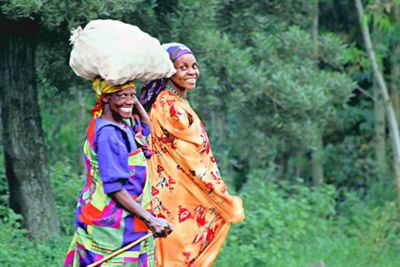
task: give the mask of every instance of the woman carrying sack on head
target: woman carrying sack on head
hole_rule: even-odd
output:
[[[150,111],[150,118],[152,125],[150,148],[154,154],[149,163],[150,176],[152,183],[153,209],[156,216],[168,220],[174,227],[174,232],[166,238],[156,240],[156,260],[157,266],[211,266],[220,250],[227,236],[231,223],[236,223],[244,220],[244,214],[241,198],[229,195],[225,184],[221,178],[204,126],[186,98],[188,90],[194,89],[199,75],[199,70],[197,62],[191,50],[182,44],[172,43],[163,45],[169,54],[174,66],[177,71],[171,78],[152,81],[145,84],[142,89],[140,100]]]
[[[170,224],[166,220],[153,216],[151,209],[151,191],[146,158],[152,156],[147,150],[146,136],[149,132],[150,123],[148,116],[136,97],[135,85],[131,82],[118,86],[111,86],[105,81],[98,78],[93,81],[93,87],[97,94],[97,104],[92,110],[93,117],[87,129],[87,136],[84,146],[84,153],[88,173],[86,183],[79,198],[76,213],[76,231],[69,251],[66,258],[64,266],[86,266],[102,259],[111,253],[139,239],[148,234],[149,230],[157,237],[164,237],[171,233],[172,229]],[[141,243],[109,260],[100,266],[155,266],[154,259],[154,238],[150,237]],[[132,116],[132,109],[138,112]]]

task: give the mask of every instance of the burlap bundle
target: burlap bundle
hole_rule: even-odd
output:
[[[97,76],[105,79],[109,84],[114,85],[122,84],[128,81],[138,80],[143,81],[158,79],[171,76],[176,72],[167,52],[161,47],[160,43],[157,39],[142,31],[138,27],[115,20],[93,20],[86,25],[84,29],[80,28],[73,30],[70,40],[73,46],[70,56],[70,65],[74,72],[79,76],[89,80],[94,80]]]

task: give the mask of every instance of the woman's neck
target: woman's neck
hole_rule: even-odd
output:
[[[172,81],[174,80],[168,79],[167,84],[177,91],[183,98],[187,98],[187,90],[185,88],[181,87],[175,83]]]
[[[122,124],[123,126],[123,121],[121,117],[117,114],[108,108],[108,106],[106,105],[103,110],[103,115],[102,113],[101,118],[106,120],[114,122],[118,124]]]

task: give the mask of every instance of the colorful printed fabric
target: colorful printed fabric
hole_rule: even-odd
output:
[[[86,183],[78,201],[76,216],[76,231],[65,261],[64,266],[86,266],[99,260],[121,248],[146,235],[149,231],[146,225],[139,219],[124,209],[113,199],[108,194],[125,188],[135,201],[151,213],[151,198],[150,183],[147,172],[147,161],[141,149],[136,147],[135,140],[136,135],[128,124],[124,126],[97,117],[90,122],[87,132],[87,139],[84,146],[84,151],[88,174]],[[98,266],[155,266],[154,257],[154,239],[150,238],[127,251]]]
[[[108,84],[106,80],[99,78],[95,78],[92,83],[92,87],[96,93],[97,96],[100,96],[104,94],[108,94],[112,93],[128,88],[135,88],[135,86],[134,82],[126,82],[125,84],[119,85],[112,85]]]
[[[171,91],[165,88],[158,96],[151,109],[150,116],[153,128],[150,145],[153,155],[149,163],[149,170],[152,183],[153,210],[157,217],[166,218],[173,226],[173,233],[166,238],[156,239],[156,260],[157,266],[196,266],[203,267],[212,265],[227,236],[231,223],[235,223],[245,219],[241,199],[237,197],[229,195],[225,184],[221,178],[204,126],[187,101],[178,97]]]

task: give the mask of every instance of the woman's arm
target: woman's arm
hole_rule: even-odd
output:
[[[134,201],[128,192],[123,187],[131,173],[127,159],[129,155],[125,143],[121,141],[122,137],[121,131],[112,126],[105,126],[98,132],[97,139],[97,148],[98,163],[100,175],[103,185],[104,192],[114,198],[122,207],[142,220],[153,233],[157,237],[163,237],[172,232],[172,228],[170,224],[164,220],[155,217]]]
[[[155,237],[165,237],[172,232],[172,226],[165,220],[161,218],[157,218],[145,210],[145,209],[132,199],[128,192],[124,189],[116,192],[111,193],[112,197],[121,205],[127,210],[142,220],[153,233]]]
[[[226,189],[226,186],[219,174],[219,172],[212,154],[209,142],[204,128],[198,118],[192,114],[179,101],[166,97],[163,103],[156,106],[154,111],[157,122],[162,128],[163,132],[158,132],[160,145],[168,156],[172,158],[187,176],[182,176],[179,181],[196,194],[202,196],[215,206],[218,213],[226,220],[233,223],[238,222],[244,219],[244,214],[242,202],[240,198],[230,195]]]
[[[151,132],[152,125],[149,117],[147,113],[144,108],[140,102],[135,95],[134,100],[134,108],[135,108],[137,112],[140,117],[141,122],[147,125],[150,132]]]

